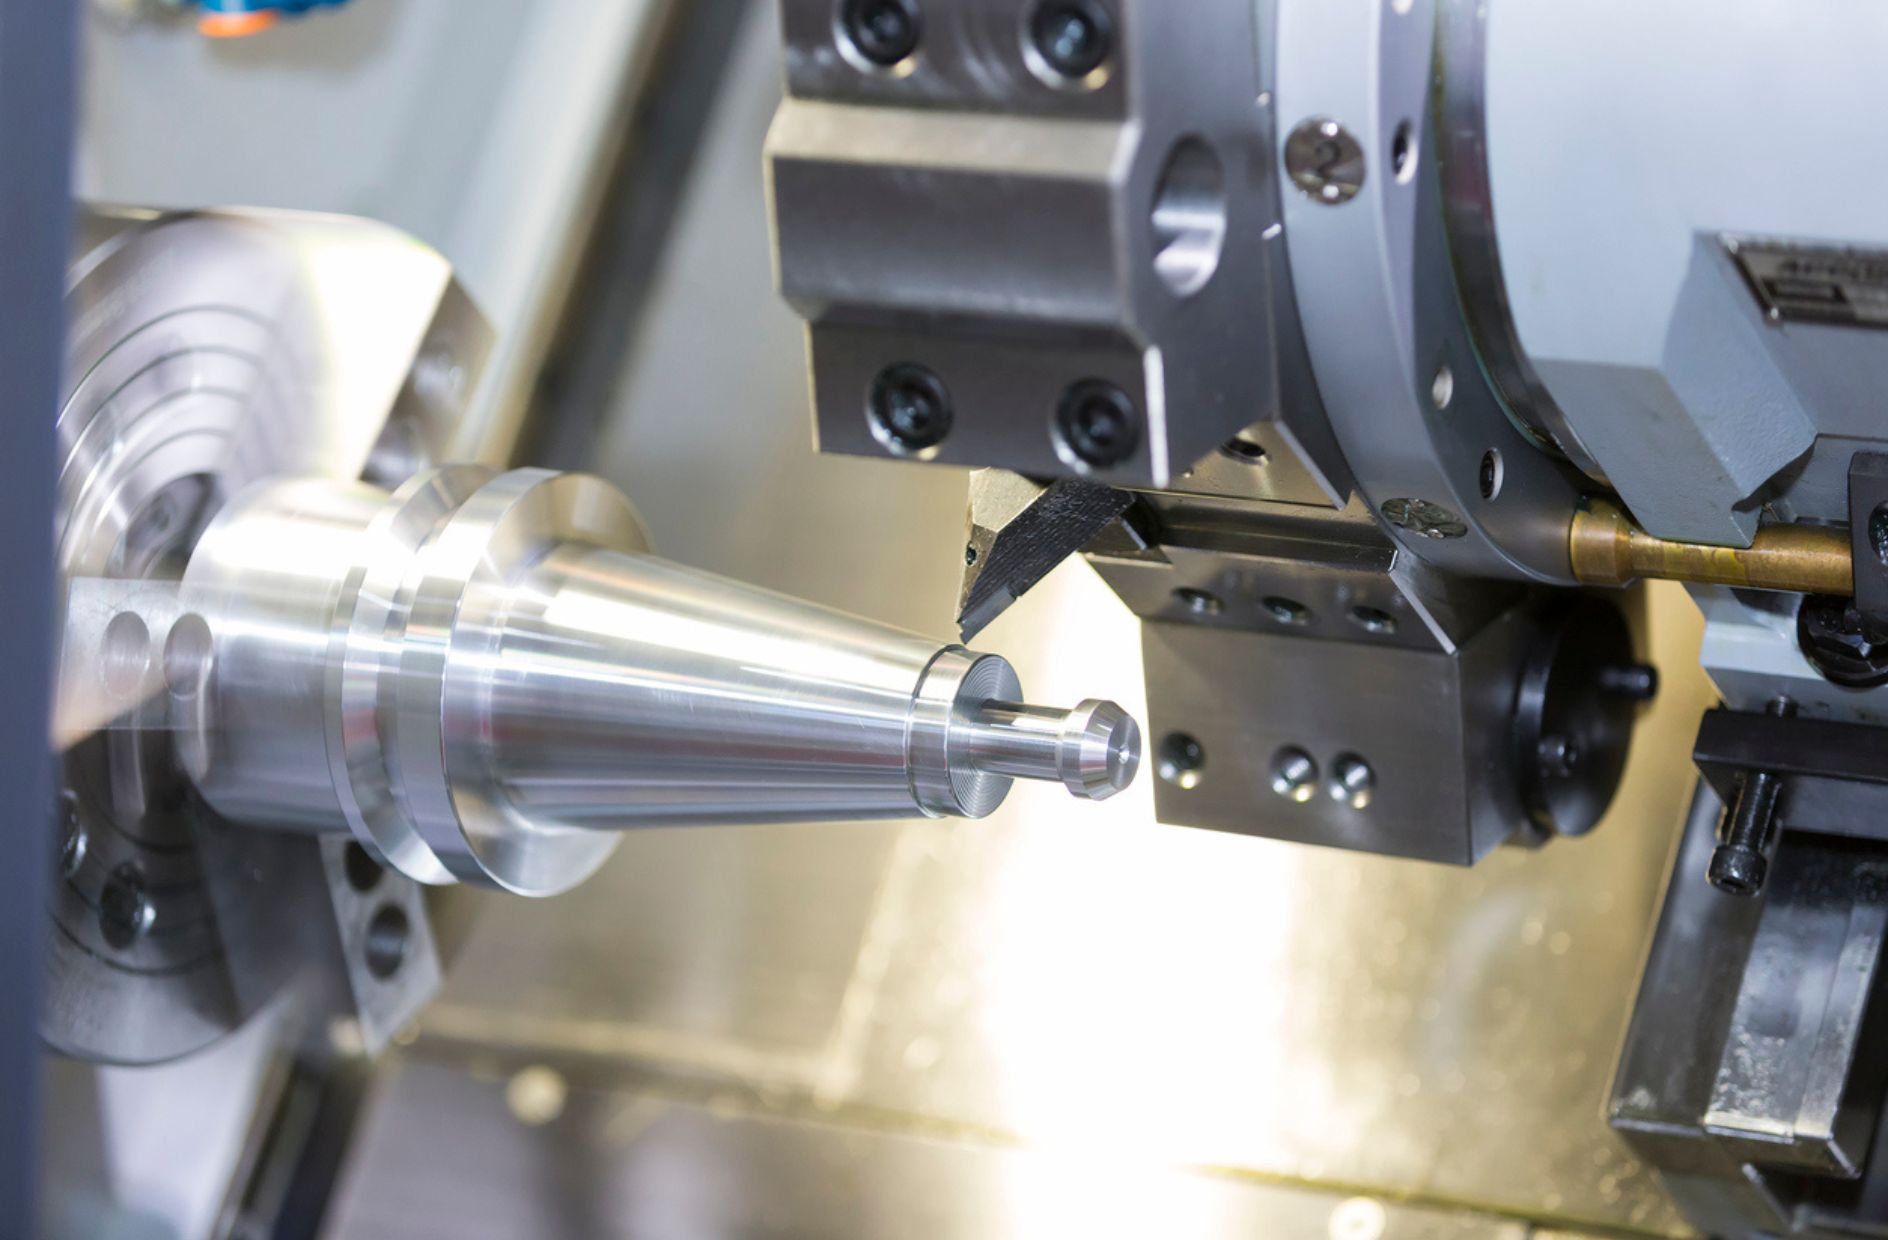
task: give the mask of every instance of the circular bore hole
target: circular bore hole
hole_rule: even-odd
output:
[[[1295,600],[1281,596],[1268,596],[1262,600],[1261,606],[1274,620],[1283,625],[1295,627],[1302,627],[1308,625],[1313,617],[1310,607]]]
[[[1184,609],[1198,616],[1216,616],[1224,610],[1223,601],[1216,595],[1208,591],[1187,587],[1174,589],[1172,593],[1173,600]]]
[[[860,68],[891,69],[904,63],[917,51],[922,29],[922,20],[916,0],[844,0],[840,10],[839,30],[841,47]]]
[[[1446,363],[1438,367],[1432,380],[1430,394],[1433,407],[1439,411],[1445,410],[1451,402],[1454,394],[1454,383],[1452,369]]]
[[[344,850],[344,873],[349,884],[356,892],[364,894],[373,890],[381,881],[385,873],[384,868],[358,841],[350,841]]]
[[[1275,753],[1271,766],[1271,786],[1273,791],[1282,798],[1301,804],[1310,801],[1315,794],[1319,775],[1317,763],[1307,751],[1295,746],[1284,746]]]
[[[1500,494],[1505,480],[1505,466],[1499,450],[1490,449],[1483,456],[1480,464],[1478,479],[1480,491],[1484,499],[1493,500]]]
[[[1162,780],[1183,790],[1189,790],[1198,786],[1206,759],[1204,748],[1197,739],[1183,732],[1173,732],[1164,737],[1158,751],[1157,772]]]
[[[1140,417],[1131,399],[1118,386],[1099,379],[1084,379],[1070,386],[1062,397],[1055,414],[1053,439],[1059,456],[1076,469],[1106,469],[1130,460],[1140,441]]]
[[[1027,24],[1027,59],[1033,71],[1054,86],[1097,86],[1106,78],[1102,71],[1113,51],[1113,23],[1106,9],[1094,0],[1046,0],[1035,7]]]
[[[1867,530],[1869,543],[1884,566],[1888,566],[1888,502],[1877,506],[1870,515]]]
[[[1351,608],[1348,614],[1352,622],[1373,635],[1385,636],[1395,633],[1398,623],[1393,616],[1378,608],[1362,605],[1358,605]]]
[[[1327,795],[1333,800],[1357,810],[1367,808],[1374,797],[1375,773],[1369,763],[1358,754],[1346,752],[1339,755],[1333,762],[1330,781],[1327,786]]]
[[[917,363],[899,362],[885,368],[875,378],[867,402],[868,421],[874,437],[893,454],[929,459],[949,434],[954,418],[948,391],[935,373]]]
[[[103,637],[102,674],[107,691],[116,698],[134,694],[142,684],[151,662],[151,638],[147,627],[139,616],[130,612],[119,612],[108,623]]]
[[[1180,140],[1170,155],[1155,192],[1151,213],[1155,271],[1173,293],[1184,298],[1202,289],[1211,280],[1220,259],[1227,228],[1228,211],[1225,180],[1219,159],[1210,146],[1195,136]]]
[[[979,553],[977,549],[974,545],[965,545],[964,562],[967,567],[975,565],[979,558]]]
[[[1264,446],[1246,432],[1242,432],[1219,447],[1221,453],[1241,463],[1255,466],[1265,464],[1268,454]]]
[[[166,639],[163,654],[163,670],[167,687],[177,697],[186,699],[194,697],[202,688],[208,676],[211,658],[212,640],[207,622],[197,613],[186,613],[174,623]]]
[[[113,870],[100,890],[97,911],[99,929],[107,944],[116,949],[123,949],[149,930],[154,920],[154,909],[149,900],[142,871],[135,862],[124,862]]]
[[[409,946],[410,924],[404,912],[396,906],[390,904],[382,907],[375,913],[368,926],[364,947],[364,958],[369,971],[375,978],[383,981],[392,977],[402,966]]]
[[[1411,120],[1405,120],[1398,125],[1393,135],[1391,147],[1391,164],[1394,177],[1399,183],[1407,183],[1412,180],[1416,170],[1416,140]]]

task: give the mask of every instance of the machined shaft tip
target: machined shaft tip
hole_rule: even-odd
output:
[[[1073,795],[1098,802],[1129,787],[1138,769],[1141,753],[1141,734],[1136,720],[1115,702],[1091,699],[1068,711],[999,701],[984,702],[969,721],[963,753],[975,770],[1014,777],[1061,781]]]

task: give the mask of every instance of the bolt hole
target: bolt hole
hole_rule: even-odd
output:
[[[1483,455],[1479,469],[1479,489],[1484,499],[1493,500],[1500,494],[1505,480],[1505,467],[1503,459],[1499,451],[1491,448]]]
[[[908,63],[919,45],[922,23],[916,0],[844,0],[840,11],[838,27],[840,49],[857,69],[879,72],[909,70]]]
[[[1285,746],[1277,751],[1272,759],[1270,784],[1273,791],[1282,798],[1301,804],[1309,802],[1315,794],[1319,775],[1317,763],[1306,751],[1295,746]]]
[[[1376,779],[1374,771],[1368,762],[1358,754],[1347,752],[1339,755],[1333,762],[1331,777],[1327,787],[1327,795],[1333,800],[1357,810],[1367,809],[1373,799]]]
[[[1220,446],[1220,452],[1228,457],[1248,465],[1263,465],[1267,459],[1267,452],[1264,446],[1246,432],[1242,432]]]
[[[898,455],[930,460],[952,429],[953,413],[949,392],[935,373],[917,363],[903,362],[888,366],[876,376],[867,399],[867,416],[873,435],[881,445]]]
[[[187,613],[174,623],[166,639],[163,654],[163,669],[167,687],[177,698],[190,699],[200,691],[208,676],[211,658],[212,640],[207,622],[199,614]]]
[[[344,872],[349,885],[357,892],[364,894],[373,890],[384,877],[384,868],[359,841],[350,841],[344,850]]]
[[[1412,180],[1416,170],[1416,142],[1411,121],[1405,119],[1394,132],[1391,147],[1391,163],[1394,176],[1398,182],[1406,184]]]
[[[1218,157],[1203,140],[1191,136],[1178,143],[1171,153],[1155,194],[1151,215],[1155,271],[1176,295],[1184,297],[1197,292],[1208,283],[1217,268],[1227,228],[1228,210],[1225,180]]]
[[[1046,0],[1035,7],[1026,25],[1025,58],[1032,72],[1048,85],[1065,89],[1072,87],[1095,89],[1107,80],[1106,68],[1113,48],[1113,25],[1107,11],[1095,0]]]
[[[406,914],[398,907],[389,903],[378,910],[368,925],[364,949],[365,964],[374,978],[384,981],[392,977],[403,965],[409,947],[410,925]]]
[[[1438,367],[1432,380],[1430,394],[1433,407],[1438,411],[1446,410],[1454,397],[1454,381],[1451,369],[1446,363]]]
[[[1281,596],[1268,596],[1262,600],[1261,606],[1274,620],[1283,625],[1294,627],[1302,627],[1308,625],[1313,617],[1310,607],[1295,600]]]
[[[1174,589],[1172,593],[1173,600],[1184,609],[1198,616],[1217,616],[1224,610],[1224,603],[1218,596],[1207,591],[1188,587]]]
[[[103,639],[102,675],[108,692],[115,698],[127,697],[138,691],[149,668],[151,657],[151,638],[147,627],[139,616],[131,612],[119,612],[108,622]]]
[[[1397,627],[1396,619],[1388,613],[1378,608],[1362,605],[1358,605],[1351,608],[1348,614],[1351,621],[1365,631],[1374,635],[1385,636],[1393,634]]]
[[[1204,748],[1197,739],[1183,732],[1173,732],[1162,739],[1158,754],[1157,772],[1162,780],[1183,790],[1189,790],[1198,786],[1206,759]]]
[[[1122,389],[1104,380],[1090,378],[1073,383],[1065,392],[1056,411],[1052,428],[1052,439],[1058,455],[1076,471],[1113,468],[1131,459],[1140,442],[1140,416],[1133,402]]]

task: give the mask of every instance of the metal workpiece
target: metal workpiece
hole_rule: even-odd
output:
[[[1760,527],[1746,548],[1664,540],[1648,534],[1613,502],[1589,497],[1575,510],[1569,530],[1570,552],[1575,574],[1586,584],[1621,585],[1642,578],[1733,586],[1750,589],[1849,596],[1855,586],[1848,531],[1840,527],[1803,524],[1769,524]]]
[[[1002,658],[951,647],[653,558],[629,501],[595,477],[451,466],[416,477],[391,496],[364,485],[297,481],[264,485],[236,499],[199,540],[182,587],[211,632],[201,795],[233,821],[315,831],[350,831],[380,859],[421,882],[468,881],[541,896],[569,888],[600,865],[624,830],[642,826],[988,815],[1018,777],[1061,781],[1076,795],[1097,801],[1128,786],[1139,760],[1139,729],[1118,706],[1095,701],[1063,712],[1025,705],[1014,671]]]
[[[966,760],[978,770],[992,774],[1027,778],[1060,780],[1074,796],[1099,801],[1123,790],[1131,780],[1140,756],[1139,724],[1116,703],[1090,699],[1067,711],[988,701],[971,714],[962,729],[961,748]]]

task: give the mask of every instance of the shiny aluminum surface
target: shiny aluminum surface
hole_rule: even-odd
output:
[[[269,481],[236,497],[196,543],[182,597],[203,616],[211,642],[194,784],[211,806],[236,823],[355,833],[362,845],[421,882],[468,881],[535,895],[563,892],[596,870],[626,828],[659,825],[988,815],[1018,777],[1059,780],[1076,796],[1099,801],[1128,786],[1138,764],[1139,728],[1117,705],[1090,700],[1073,712],[1026,706],[1009,663],[656,559],[629,501],[599,478],[548,471],[451,467],[419,475],[391,495],[361,483]]]

